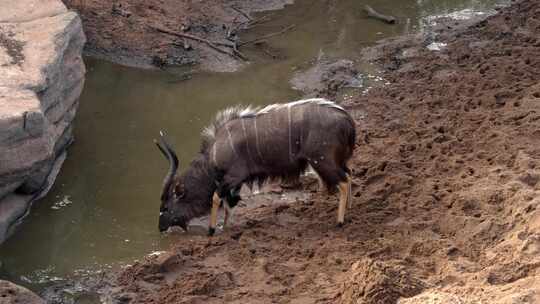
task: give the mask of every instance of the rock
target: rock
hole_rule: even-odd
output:
[[[349,271],[347,280],[342,284],[341,291],[341,298],[339,303],[346,304],[363,304],[396,303],[400,297],[411,297],[420,293],[424,287],[424,283],[408,274],[401,266],[390,264],[392,263],[377,261],[369,258],[365,258],[353,264]]]
[[[72,124],[78,105],[78,99],[84,85],[85,68],[81,55],[85,39],[80,18],[76,13],[68,11],[60,0],[20,0],[4,6],[0,12],[0,209],[8,215],[1,215],[0,224],[0,244],[12,222],[21,211],[26,209],[33,200],[44,195],[54,180],[64,157],[65,148],[72,142]],[[24,195],[13,195],[13,191]]]
[[[0,199],[4,197],[6,195],[13,192],[16,189],[22,184],[22,181],[14,181],[16,182],[7,183],[0,186]]]
[[[305,71],[297,73],[290,82],[294,89],[300,90],[309,96],[334,97],[338,90],[344,87],[358,87],[361,85],[361,81],[358,77],[358,71],[356,70],[352,61],[343,59],[335,61],[320,60],[312,67]]]
[[[162,254],[157,257],[155,261],[158,269],[159,274],[160,273],[166,273],[175,271],[178,268],[184,264],[184,259],[182,255],[183,254],[174,253],[172,254]]]
[[[17,188],[17,192],[23,194],[30,194],[35,193],[42,189],[44,183],[49,175],[51,169],[55,160],[51,158],[51,159],[47,161],[30,175],[29,178],[24,181],[24,183]]]
[[[0,304],[16,304],[20,303],[29,304],[45,304],[46,302],[35,294],[29,290],[25,288],[4,280],[0,280]]]
[[[24,0],[22,1],[10,1],[9,5],[3,5],[2,9],[0,12],[0,22],[13,22],[17,23],[29,21],[57,15],[66,12],[66,9],[62,2],[57,0]]]
[[[10,194],[4,198],[0,204],[0,243],[4,241],[8,233],[10,226],[15,223],[18,219],[24,215],[32,196],[26,196],[14,194]]]

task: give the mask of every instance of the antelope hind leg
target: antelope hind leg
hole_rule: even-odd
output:
[[[218,193],[214,193],[212,203],[212,207],[210,215],[209,232],[208,231],[209,236],[210,236],[214,235],[216,226],[217,226],[217,222],[218,212],[221,200],[217,194]]]
[[[347,175],[348,192],[347,201],[347,207],[349,210],[352,206],[352,183],[351,179],[349,175]]]
[[[224,217],[223,228],[224,230],[227,226],[229,221],[229,216],[230,216],[229,212],[229,208],[226,206],[226,202],[224,205],[224,212],[225,216]]]
[[[326,187],[324,183],[321,178],[317,175],[318,185],[318,192],[322,193],[326,191]]]
[[[344,223],[344,219],[345,215],[346,207],[349,203],[350,206],[350,179],[348,175],[346,181],[339,183],[338,187],[339,191],[339,197],[338,216],[337,223],[338,221],[338,226],[342,226]]]

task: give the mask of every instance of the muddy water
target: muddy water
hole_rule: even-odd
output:
[[[237,103],[258,105],[292,100],[302,95],[290,89],[288,81],[296,70],[306,67],[318,57],[343,58],[354,59],[361,48],[383,38],[420,29],[423,18],[463,9],[487,10],[501,1],[459,0],[453,1],[391,0],[369,1],[355,0],[339,1],[335,0],[321,1],[302,0],[282,11],[270,12],[272,21],[259,26],[244,35],[245,40],[278,30],[287,25],[296,24],[296,29],[268,41],[272,52],[280,56],[278,60],[255,48],[244,50],[253,62],[240,72],[227,74],[211,73],[197,73],[189,81],[179,81],[177,76],[170,72],[131,69],[92,59],[87,60],[88,74],[75,129],[76,142],[69,151],[69,156],[54,188],[46,198],[36,204],[15,235],[0,247],[0,278],[6,278],[38,290],[50,283],[77,274],[95,271],[131,261],[155,250],[165,249],[178,237],[190,237],[181,235],[163,236],[157,232],[157,218],[161,180],[168,166],[151,141],[160,129],[167,130],[178,152],[183,167],[196,152],[199,145],[199,132],[218,109]],[[362,8],[366,4],[398,17],[400,24],[392,26],[365,17]]]

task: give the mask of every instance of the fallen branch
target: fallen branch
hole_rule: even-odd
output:
[[[227,37],[230,40],[229,38],[234,37],[232,36],[236,37],[236,33],[240,31],[241,30],[250,29],[256,27],[256,26],[267,22],[271,20],[270,17],[272,16],[268,15],[266,15],[262,17],[257,19],[252,19],[239,23],[235,26],[228,30]]]
[[[234,6],[231,6],[231,8],[243,16],[248,20],[251,21],[252,19],[249,15],[238,8]]]
[[[237,49],[236,44],[235,44],[233,48],[233,53],[238,57],[245,61],[248,61],[248,58],[242,53]]]
[[[235,58],[239,58],[245,61],[249,60],[242,53],[237,50],[235,44],[219,42],[212,41],[194,35],[183,33],[174,32],[169,30],[157,27],[149,26],[151,28],[159,32],[183,38],[191,39],[199,42],[204,43],[213,49],[221,53],[226,54],[230,56]],[[219,47],[218,45],[225,46],[233,49],[231,53],[227,50]]]
[[[243,42],[239,43],[238,46],[239,47],[240,47],[247,44],[255,43],[260,41],[265,40],[272,37],[283,34],[288,31],[291,30],[297,26],[293,24],[285,28],[278,32],[268,34],[261,37]]]
[[[388,15],[384,15],[379,13],[372,8],[368,5],[366,5],[364,9],[367,13],[369,17],[375,18],[390,24],[395,24],[396,22],[396,18],[392,16]]]
[[[257,25],[265,23],[271,21],[271,15],[266,15],[262,17],[257,19],[246,22],[248,28],[251,28]]]

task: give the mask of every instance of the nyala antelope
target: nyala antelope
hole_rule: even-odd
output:
[[[240,199],[240,189],[243,184],[251,186],[255,183],[261,184],[265,181],[271,179],[289,180],[298,178],[310,165],[329,191],[339,189],[339,204],[337,218],[338,225],[343,225],[346,206],[351,204],[351,186],[350,171],[346,164],[353,154],[356,134],[354,121],[344,108],[330,101],[316,98],[303,100],[282,104],[274,104],[259,108],[232,107],[218,113],[212,124],[204,129],[200,151],[195,158],[183,173],[178,173],[179,162],[175,152],[161,132],[160,142],[154,141],[169,162],[170,166],[163,184],[159,221],[159,230],[163,231],[172,226],[181,226],[185,231],[190,220],[210,213],[209,235],[213,235],[216,229],[218,209],[223,202],[225,209],[225,226],[229,220],[230,212]]]

